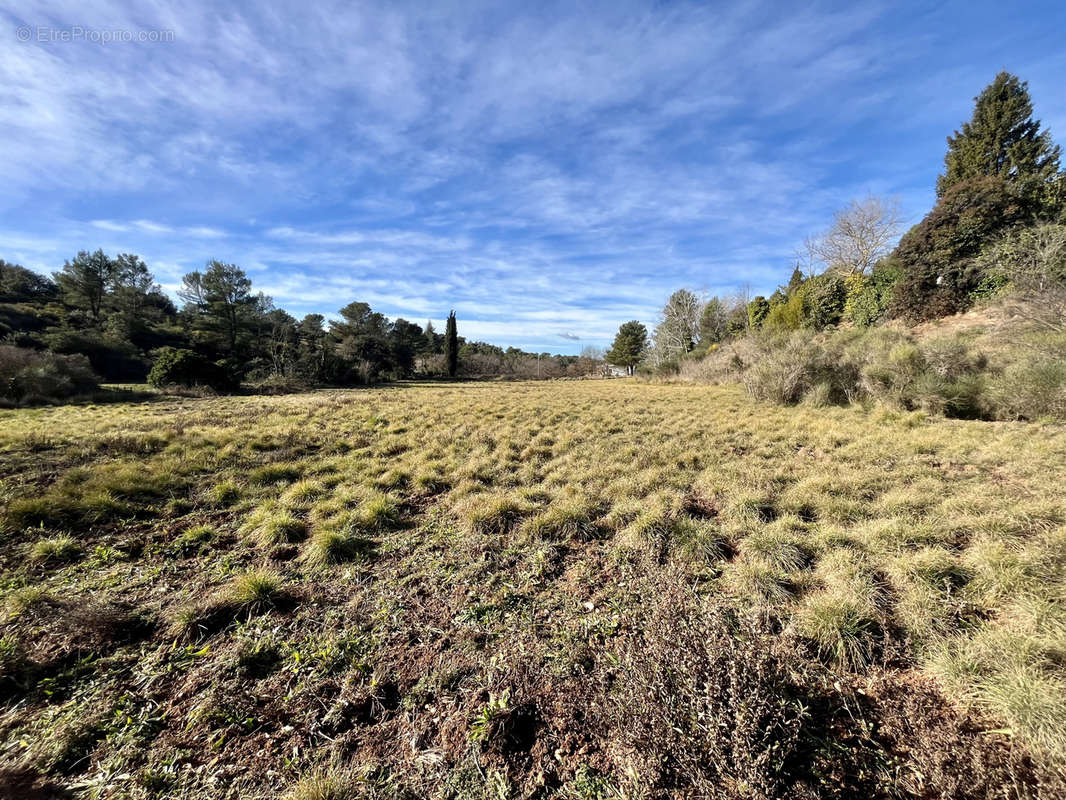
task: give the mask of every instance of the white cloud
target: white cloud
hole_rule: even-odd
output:
[[[211,257],[240,264],[280,304],[293,310],[330,312],[352,299],[364,299],[394,316],[441,319],[451,306],[461,311],[469,332],[499,341],[603,343],[625,318],[651,320],[665,297],[681,284],[722,293],[745,281],[764,292],[786,278],[795,244],[824,224],[833,208],[869,190],[901,195],[913,219],[928,206],[945,134],[967,114],[971,97],[999,66],[981,61],[982,41],[916,22],[886,2],[786,7],[768,1],[720,7],[706,4],[592,3],[579,9],[528,5],[283,3],[244,8],[205,3],[46,0],[0,11],[0,24],[175,30],[170,44],[5,43],[0,49],[0,135],[4,258],[51,271],[81,248],[140,252],[170,288]],[[1038,109],[1062,107],[1061,56],[1019,52],[1019,73],[1031,68]]]

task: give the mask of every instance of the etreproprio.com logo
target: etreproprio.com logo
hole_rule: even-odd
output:
[[[16,37],[20,42],[33,43],[72,43],[85,42],[95,44],[128,43],[172,43],[175,39],[175,31],[168,29],[147,29],[97,28],[79,25],[63,26],[36,26],[24,25],[17,28]]]

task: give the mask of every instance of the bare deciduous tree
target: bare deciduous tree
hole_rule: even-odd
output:
[[[1008,303],[1018,313],[1022,314],[1041,327],[1054,331],[1066,331],[1066,225],[1049,224],[1021,230],[1004,238],[981,254],[980,262],[986,272],[998,272],[1006,276],[1013,286],[1014,292]]]
[[[654,344],[652,355],[653,363],[657,365],[674,359],[678,356],[693,349],[700,336],[700,320],[705,302],[694,293],[686,289],[681,289],[672,294],[660,314],[660,321],[653,334]]]
[[[898,236],[902,219],[897,201],[870,195],[860,201],[853,201],[845,208],[837,212],[832,225],[828,230],[816,238],[806,240],[804,259],[811,275],[815,264],[823,264],[827,269],[850,273],[864,274],[870,272],[875,263],[890,252]]]

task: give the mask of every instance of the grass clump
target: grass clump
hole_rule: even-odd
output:
[[[205,601],[181,606],[174,612],[171,622],[171,631],[175,636],[191,638],[218,630],[242,614],[254,615],[284,605],[291,597],[282,576],[275,571],[263,569],[253,569],[236,576]]]
[[[9,591],[4,598],[2,606],[4,619],[8,622],[15,620],[28,611],[36,607],[53,601],[51,594],[41,586],[31,585]]]
[[[1066,757],[1066,671],[1062,664],[1063,646],[1066,640],[1063,635],[1061,614],[1056,614],[1058,631],[1018,626],[1006,630],[985,622],[971,637],[947,636],[930,653],[926,667],[951,690],[969,699],[996,719],[1004,722],[1010,734],[1060,758]]]
[[[225,598],[238,605],[246,607],[258,606],[262,607],[274,605],[285,596],[283,578],[276,572],[270,570],[254,569],[235,577],[225,591]]]
[[[302,465],[290,463],[273,463],[261,466],[251,471],[248,477],[250,482],[254,485],[263,486],[282,483],[290,483],[300,478],[303,473]]]
[[[308,479],[303,479],[292,484],[284,493],[281,499],[283,505],[289,508],[304,508],[326,494],[326,489],[320,482]]]
[[[278,507],[273,503],[268,503],[251,514],[242,528],[245,533],[253,536],[261,546],[268,547],[279,544],[297,542],[307,537],[307,524],[287,509]]]
[[[328,524],[315,529],[303,552],[303,561],[313,568],[322,568],[342,563],[365,560],[373,554],[376,546],[373,540],[368,538],[357,530]]]
[[[75,560],[82,554],[83,550],[80,544],[70,536],[61,536],[41,539],[34,543],[29,552],[29,558],[31,562],[41,564],[70,562]]]
[[[302,778],[283,796],[283,800],[360,800],[365,797],[363,789],[365,782],[352,772],[333,769],[317,771]]]
[[[793,534],[766,528],[750,534],[741,540],[739,547],[741,555],[746,559],[759,562],[772,569],[784,572],[790,572],[804,569],[811,564],[813,557],[807,546]]]
[[[835,592],[821,592],[808,597],[798,611],[795,618],[798,631],[813,644],[819,655],[847,668],[858,670],[864,669],[871,661],[873,650],[873,638],[878,629],[877,622],[863,605],[852,598]]]
[[[674,546],[679,556],[684,560],[693,564],[713,564],[728,558],[733,552],[733,547],[717,525],[705,521],[691,520],[683,520],[673,527]]]
[[[359,528],[369,531],[379,531],[387,529],[399,521],[400,511],[396,502],[390,495],[380,492],[373,492],[358,505],[354,520]]]
[[[502,535],[508,533],[524,519],[533,513],[534,507],[528,501],[506,494],[493,493],[489,494],[474,495],[467,504],[463,514],[465,522],[471,533],[486,535]]]
[[[586,497],[574,497],[555,502],[545,511],[527,520],[524,530],[535,539],[547,541],[590,540],[597,537],[598,530],[594,522],[598,510],[595,503]]]
[[[198,524],[187,528],[178,538],[175,543],[179,550],[186,552],[197,550],[214,540],[218,534],[217,530],[212,526],[205,524]]]
[[[235,504],[241,497],[243,492],[240,486],[233,479],[226,479],[215,484],[207,491],[207,498],[211,505],[222,508],[227,508]]]

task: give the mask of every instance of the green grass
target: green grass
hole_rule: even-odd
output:
[[[29,559],[34,562],[41,563],[56,563],[73,561],[83,553],[81,545],[70,536],[58,536],[41,539],[34,543],[29,552]]]
[[[362,790],[362,782],[350,773],[338,770],[322,770],[301,779],[292,789],[283,796],[283,800],[359,800],[365,796]]]
[[[225,598],[236,604],[243,606],[262,606],[274,604],[285,595],[282,576],[276,572],[269,570],[256,569],[244,573],[235,577],[224,591]]]
[[[768,621],[795,677],[817,672],[822,687],[901,681],[847,706],[871,717],[864,747],[880,748],[877,703],[901,686],[936,686],[948,707],[973,716],[968,742],[1010,745],[1052,764],[1066,764],[1066,513],[1061,484],[1066,429],[1050,424],[965,422],[875,409],[758,405],[736,387],[574,381],[539,384],[433,384],[262,397],[163,398],[154,402],[0,411],[0,642],[0,757],[19,765],[38,752],[45,777],[63,786],[86,786],[106,774],[117,796],[142,796],[137,775],[177,797],[318,797],[337,780],[359,797],[418,796],[637,796],[654,793],[658,766],[640,761],[613,727],[597,727],[575,709],[610,710],[622,652],[638,634],[651,649],[664,644],[643,614],[681,589]],[[915,740],[880,758],[903,760],[886,780],[898,797],[925,744]],[[842,762],[868,751],[828,744],[830,763],[808,764],[811,775],[842,775]],[[360,777],[318,769],[346,747]],[[120,622],[131,612],[171,623],[129,631]],[[51,742],[70,742],[77,764],[46,756]],[[842,711],[834,725],[858,725]]]

